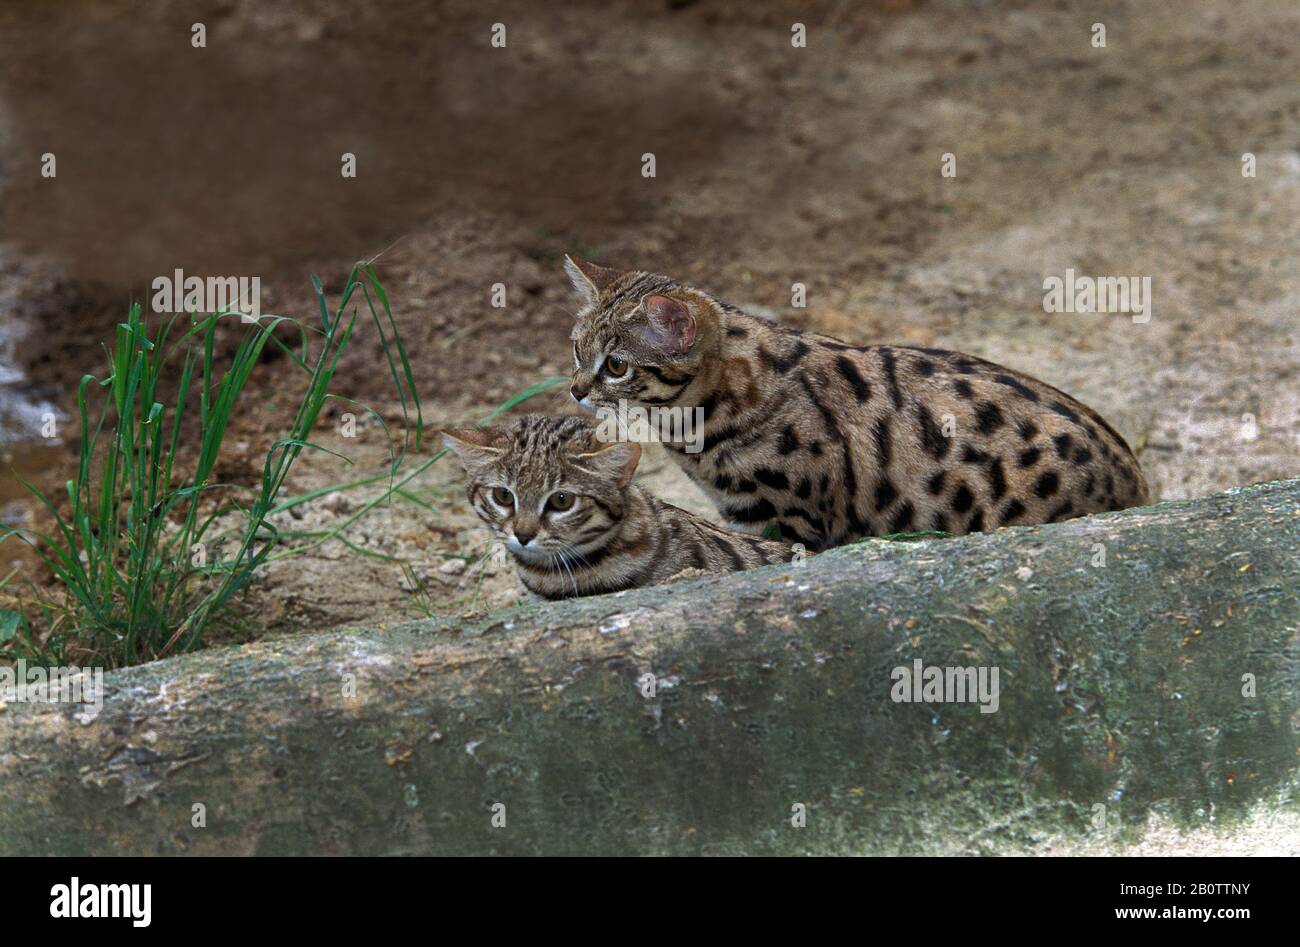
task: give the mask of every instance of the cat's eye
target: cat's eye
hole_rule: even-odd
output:
[[[604,368],[607,375],[613,379],[618,379],[624,377],[629,373],[630,367],[625,359],[612,355],[607,357],[604,363]]]
[[[551,509],[557,511],[565,511],[571,509],[574,505],[576,498],[573,494],[562,491],[557,491],[550,496],[546,505]]]
[[[514,497],[508,488],[498,486],[493,488],[491,492],[491,496],[496,505],[509,509],[514,507]]]

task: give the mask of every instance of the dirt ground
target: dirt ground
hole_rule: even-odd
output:
[[[0,8],[0,314],[21,379],[0,375],[1,421],[48,401],[69,415],[80,374],[103,369],[102,344],[155,274],[261,275],[264,310],[312,317],[311,271],[336,294],[351,261],[378,254],[430,424],[477,418],[532,383],[568,372],[572,297],[559,263],[567,250],[609,265],[669,272],[758,313],[858,342],[886,341],[960,349],[1042,377],[1103,412],[1137,449],[1154,492],[1172,499],[1300,473],[1300,134],[1300,8],[1290,1],[1150,3],[821,2],[794,5],[730,2],[500,4],[390,2],[372,7],[323,0],[287,6],[227,0],[185,6],[136,2]],[[431,508],[396,499],[348,528],[351,542],[410,564],[358,557],[337,541],[271,565],[249,600],[269,633],[508,605],[521,593],[509,568],[487,557],[487,534],[467,510],[455,458],[444,458],[407,486]],[[1153,317],[1044,312],[1043,281],[1070,268],[1080,275],[1152,277]],[[285,430],[291,369],[282,359],[258,369],[250,410],[232,436],[231,475],[256,476],[267,446]],[[351,468],[325,455],[303,457],[289,494],[379,471],[387,452],[381,427],[363,419],[356,438],[342,438],[336,411],[319,439],[355,460]],[[363,327],[337,381],[337,391],[399,417],[372,326]],[[4,449],[19,471],[55,488],[72,472],[73,441],[37,453],[12,430]],[[331,528],[372,495],[357,489],[282,514],[286,529]],[[640,474],[650,488],[697,512],[712,512],[663,455],[651,451]],[[9,479],[0,490],[0,519],[36,522]],[[562,386],[528,403],[534,411],[566,410]],[[40,571],[5,544],[0,559],[38,577]],[[358,155],[358,178],[340,178],[341,153]],[[58,155],[58,178],[39,177],[43,152]],[[207,49],[189,45],[194,21],[208,24]],[[807,24],[808,48],[791,47],[791,23]],[[807,308],[790,306],[793,282],[808,286]],[[504,50],[488,42],[495,21],[508,27]],[[507,306],[489,305],[492,284],[506,285]],[[1106,24],[1106,48],[1089,45],[1095,22]],[[656,177],[641,176],[644,153],[656,155]],[[955,156],[956,177],[941,176],[944,154]],[[1255,156],[1256,176],[1242,176],[1245,153]]]

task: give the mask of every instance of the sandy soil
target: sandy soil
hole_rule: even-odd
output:
[[[336,292],[351,260],[378,253],[431,423],[476,418],[533,382],[567,372],[571,297],[558,260],[567,249],[608,264],[667,271],[775,318],[858,342],[887,341],[958,348],[1016,367],[1060,386],[1106,414],[1137,448],[1154,490],[1173,499],[1300,472],[1300,278],[1299,69],[1300,8],[1288,2],[1104,3],[1082,7],[947,2],[811,3],[795,16],[775,4],[724,3],[508,5],[488,18],[472,3],[390,3],[361,15],[349,3],[310,2],[292,14],[268,5],[229,0],[204,4],[211,33],[203,61],[188,46],[190,11],[120,18],[109,4],[0,16],[0,142],[3,146],[0,269],[7,318],[37,329],[19,348],[34,394],[69,409],[79,373],[101,367],[100,343],[157,272],[262,274],[265,310],[311,315],[310,270]],[[392,561],[360,559],[337,542],[272,565],[250,594],[268,632],[511,604],[521,592],[508,568],[486,558],[486,534],[464,507],[460,470],[445,458],[410,485],[432,509],[394,500],[348,529],[353,543],[407,561],[422,590]],[[1044,312],[1043,279],[1070,268],[1083,275],[1152,277],[1153,318]],[[256,408],[241,423],[227,474],[251,478],[283,425],[288,367],[273,361],[256,378]],[[341,439],[334,416],[320,437],[356,462],[306,457],[289,487],[292,494],[380,469],[387,451],[377,425]],[[338,382],[340,392],[397,415],[373,331],[364,328]],[[362,504],[365,491],[350,491],[284,515],[286,529],[330,528]],[[651,454],[641,472],[650,488],[702,513],[710,510],[662,456]],[[58,184],[32,175],[33,153],[59,153]],[[337,156],[358,153],[361,177],[341,182]],[[57,485],[71,469],[42,456],[37,473]],[[487,44],[492,19],[508,24],[507,50]],[[790,48],[790,22],[808,23],[808,48]],[[808,308],[790,307],[791,283],[808,285]],[[546,394],[527,407],[564,411],[563,398]],[[1107,24],[1107,47],[1090,47],[1090,25]],[[657,178],[640,176],[642,153],[656,153]],[[492,283],[507,286],[507,307],[489,306]],[[956,178],[940,176],[945,152],[956,156]],[[1256,156],[1256,177],[1241,176],[1245,152]]]

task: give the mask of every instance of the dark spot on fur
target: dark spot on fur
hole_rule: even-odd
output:
[[[874,436],[879,466],[883,469],[888,466],[891,458],[891,448],[889,434],[889,424],[887,418],[882,417],[877,420],[874,430]]]
[[[988,472],[988,478],[991,486],[994,499],[1000,499],[1006,492],[1007,486],[1001,458],[996,458],[990,465]]]
[[[792,543],[801,543],[805,546],[813,546],[817,545],[809,539],[801,535],[794,527],[789,524],[783,522],[779,524],[779,531],[782,539]]]
[[[1040,401],[1037,392],[1036,392],[1014,377],[1004,374],[998,374],[993,377],[994,381],[1012,389],[1024,398],[1032,402]]]
[[[798,365],[810,350],[808,345],[800,339],[789,354],[785,356],[775,356],[760,345],[759,352],[760,358],[778,373],[785,374]]]
[[[880,351],[884,367],[885,376],[895,408],[901,410],[903,402],[901,389],[898,384],[896,373],[896,360],[892,350],[887,347],[882,347]]]
[[[952,508],[954,512],[961,513],[968,511],[973,504],[974,498],[972,493],[963,482],[954,492],[952,499]]]
[[[870,386],[862,377],[853,361],[846,356],[841,355],[836,358],[836,367],[841,375],[851,387],[858,402],[863,404],[870,398]]]
[[[999,515],[999,521],[1002,525],[1006,525],[1014,519],[1025,513],[1026,509],[1023,503],[1016,499],[1012,499],[1006,503]]]
[[[937,460],[942,460],[946,455],[950,446],[949,439],[945,437],[927,407],[918,401],[916,405],[919,423],[920,442],[923,448]]]
[[[720,444],[736,436],[740,433],[740,428],[734,425],[727,425],[710,433],[706,433],[702,449],[703,453],[709,453]]]
[[[911,526],[913,519],[914,512],[912,504],[906,500],[899,508],[895,514],[890,524],[889,533],[899,533]]]
[[[1053,411],[1067,418],[1076,424],[1081,422],[1079,415],[1072,409],[1058,401],[1052,401],[1049,406]]]
[[[736,522],[745,523],[761,522],[772,519],[776,512],[772,504],[764,498],[749,507],[726,512],[727,517]]]
[[[992,434],[1006,422],[998,405],[991,402],[984,402],[979,405],[976,410],[977,426],[980,433],[986,435]]]
[[[1048,522],[1055,522],[1070,515],[1073,511],[1073,505],[1070,500],[1066,500],[1055,508],[1049,516]]]

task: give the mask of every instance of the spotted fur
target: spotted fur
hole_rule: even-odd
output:
[[[703,407],[706,416],[702,451],[690,453],[684,444],[667,444],[675,459],[737,528],[755,531],[774,523],[783,538],[817,550],[866,536],[925,530],[962,534],[1011,525],[1041,523],[1144,504],[1149,496],[1140,466],[1122,436],[1096,412],[1043,381],[976,357],[939,349],[889,345],[857,346],[756,318],[699,290],[658,274],[614,270],[566,258],[566,270],[583,300],[574,328],[573,396],[585,409],[615,408],[621,398],[637,406]]]
[[[467,493],[470,504],[514,558],[519,576],[529,590],[548,599],[613,592],[660,583],[683,573],[721,573],[789,560],[791,547],[726,529],[662,501],[630,483],[641,453],[638,443],[600,443],[594,427],[581,417],[523,416],[502,427],[444,431],[444,443],[460,457],[468,475]]]

